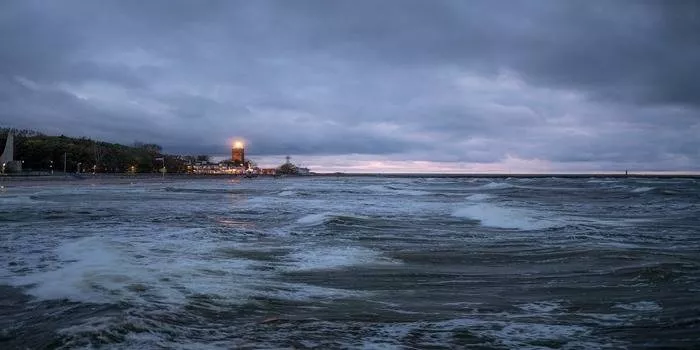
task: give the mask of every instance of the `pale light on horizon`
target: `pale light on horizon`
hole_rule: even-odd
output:
[[[432,174],[440,173],[449,174],[592,174],[623,174],[627,168],[632,175],[651,175],[655,174],[664,175],[700,175],[698,171],[669,171],[637,168],[633,164],[621,165],[617,168],[595,168],[592,163],[583,165],[574,163],[563,167],[559,167],[546,160],[536,159],[526,159],[510,156],[498,162],[485,163],[471,162],[393,160],[387,157],[376,158],[371,156],[352,155],[339,158],[335,156],[309,156],[297,157],[297,165],[309,168],[312,172],[325,173],[341,172],[346,173],[382,173],[386,174],[399,173]],[[272,155],[258,156],[252,155],[256,162],[261,168],[274,168],[286,162],[283,155]],[[217,155],[212,158],[223,160],[228,157],[222,155]]]

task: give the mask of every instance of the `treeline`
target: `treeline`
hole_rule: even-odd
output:
[[[140,172],[158,172],[163,166],[163,159],[168,172],[186,172],[189,159],[172,155],[163,154],[161,146],[155,144],[139,143],[130,146],[93,140],[86,138],[76,138],[64,136],[50,136],[30,130],[23,130],[0,128],[0,147],[4,150],[8,131],[12,131],[14,136],[14,159],[23,162],[22,166],[24,170],[41,171],[64,171],[64,161],[67,172],[97,172],[101,173]]]

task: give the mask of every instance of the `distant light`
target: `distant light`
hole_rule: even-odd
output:
[[[242,149],[244,146],[243,142],[239,141],[236,141],[234,144],[234,148],[238,149]]]

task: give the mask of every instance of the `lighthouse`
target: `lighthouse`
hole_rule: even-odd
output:
[[[244,164],[245,160],[244,150],[244,146],[243,142],[239,141],[235,141],[233,146],[232,149],[232,155],[231,160],[234,164],[239,166]]]

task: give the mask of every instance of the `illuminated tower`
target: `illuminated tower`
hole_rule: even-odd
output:
[[[238,141],[236,141],[233,146],[232,151],[232,157],[231,159],[234,164],[239,165],[243,165],[245,161],[244,150],[244,146],[242,142]]]

